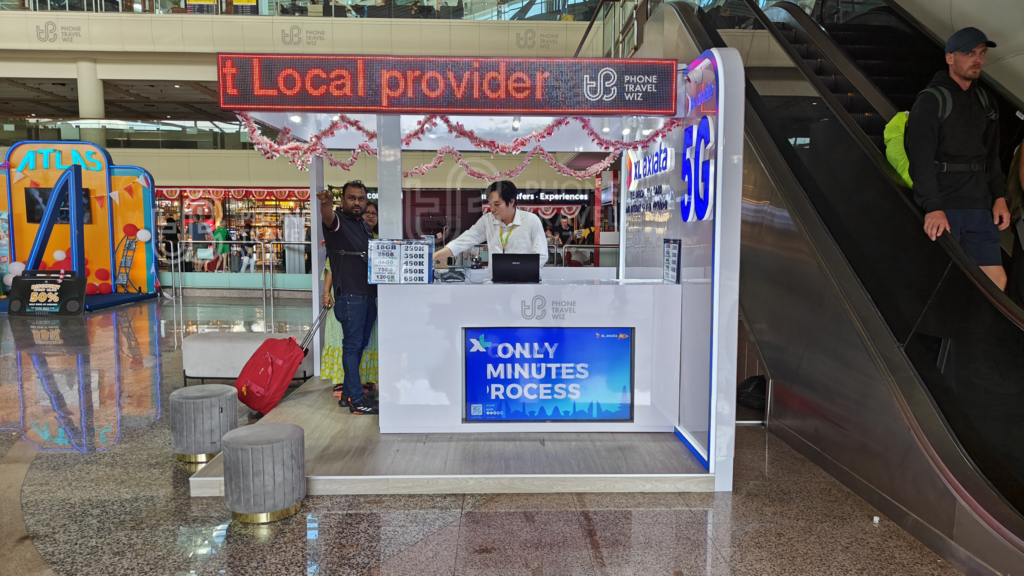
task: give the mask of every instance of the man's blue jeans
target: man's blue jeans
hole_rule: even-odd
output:
[[[363,352],[369,343],[372,331],[377,315],[376,297],[356,294],[341,294],[336,300],[334,311],[336,318],[342,326],[343,335],[342,350],[342,363],[344,371],[344,397],[354,404],[360,404],[364,396],[359,369]]]

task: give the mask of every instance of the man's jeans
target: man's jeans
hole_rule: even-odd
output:
[[[377,315],[377,307],[376,298],[372,296],[352,294],[341,294],[335,303],[334,312],[343,329],[342,362],[344,373],[344,397],[357,406],[362,402],[364,395],[359,371],[362,355],[370,340],[372,331]]]

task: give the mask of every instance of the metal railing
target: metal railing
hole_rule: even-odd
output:
[[[102,144],[109,149],[127,148],[140,149],[164,149],[241,150],[252,149],[245,126],[236,121],[163,120],[82,119],[33,117],[29,118],[0,118],[0,146],[11,146],[20,141],[29,140],[58,141],[73,141],[86,140]]]

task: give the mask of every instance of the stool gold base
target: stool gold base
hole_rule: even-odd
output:
[[[179,461],[192,464],[197,463],[207,463],[220,453],[219,453],[205,454],[197,454],[193,455],[185,454],[177,454],[176,456]]]
[[[257,524],[263,524],[273,522],[284,519],[296,514],[301,509],[301,502],[292,507],[274,512],[250,514],[244,513],[232,512],[232,516],[233,520],[244,523]]]

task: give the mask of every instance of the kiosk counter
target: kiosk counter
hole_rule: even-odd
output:
[[[687,288],[707,287],[707,280],[679,284],[655,280],[545,280],[538,284],[451,283],[379,285],[378,324],[380,380],[380,429],[382,433],[573,432],[672,432],[678,419],[681,333],[703,327],[686,325],[702,320],[682,317],[682,302]]]

